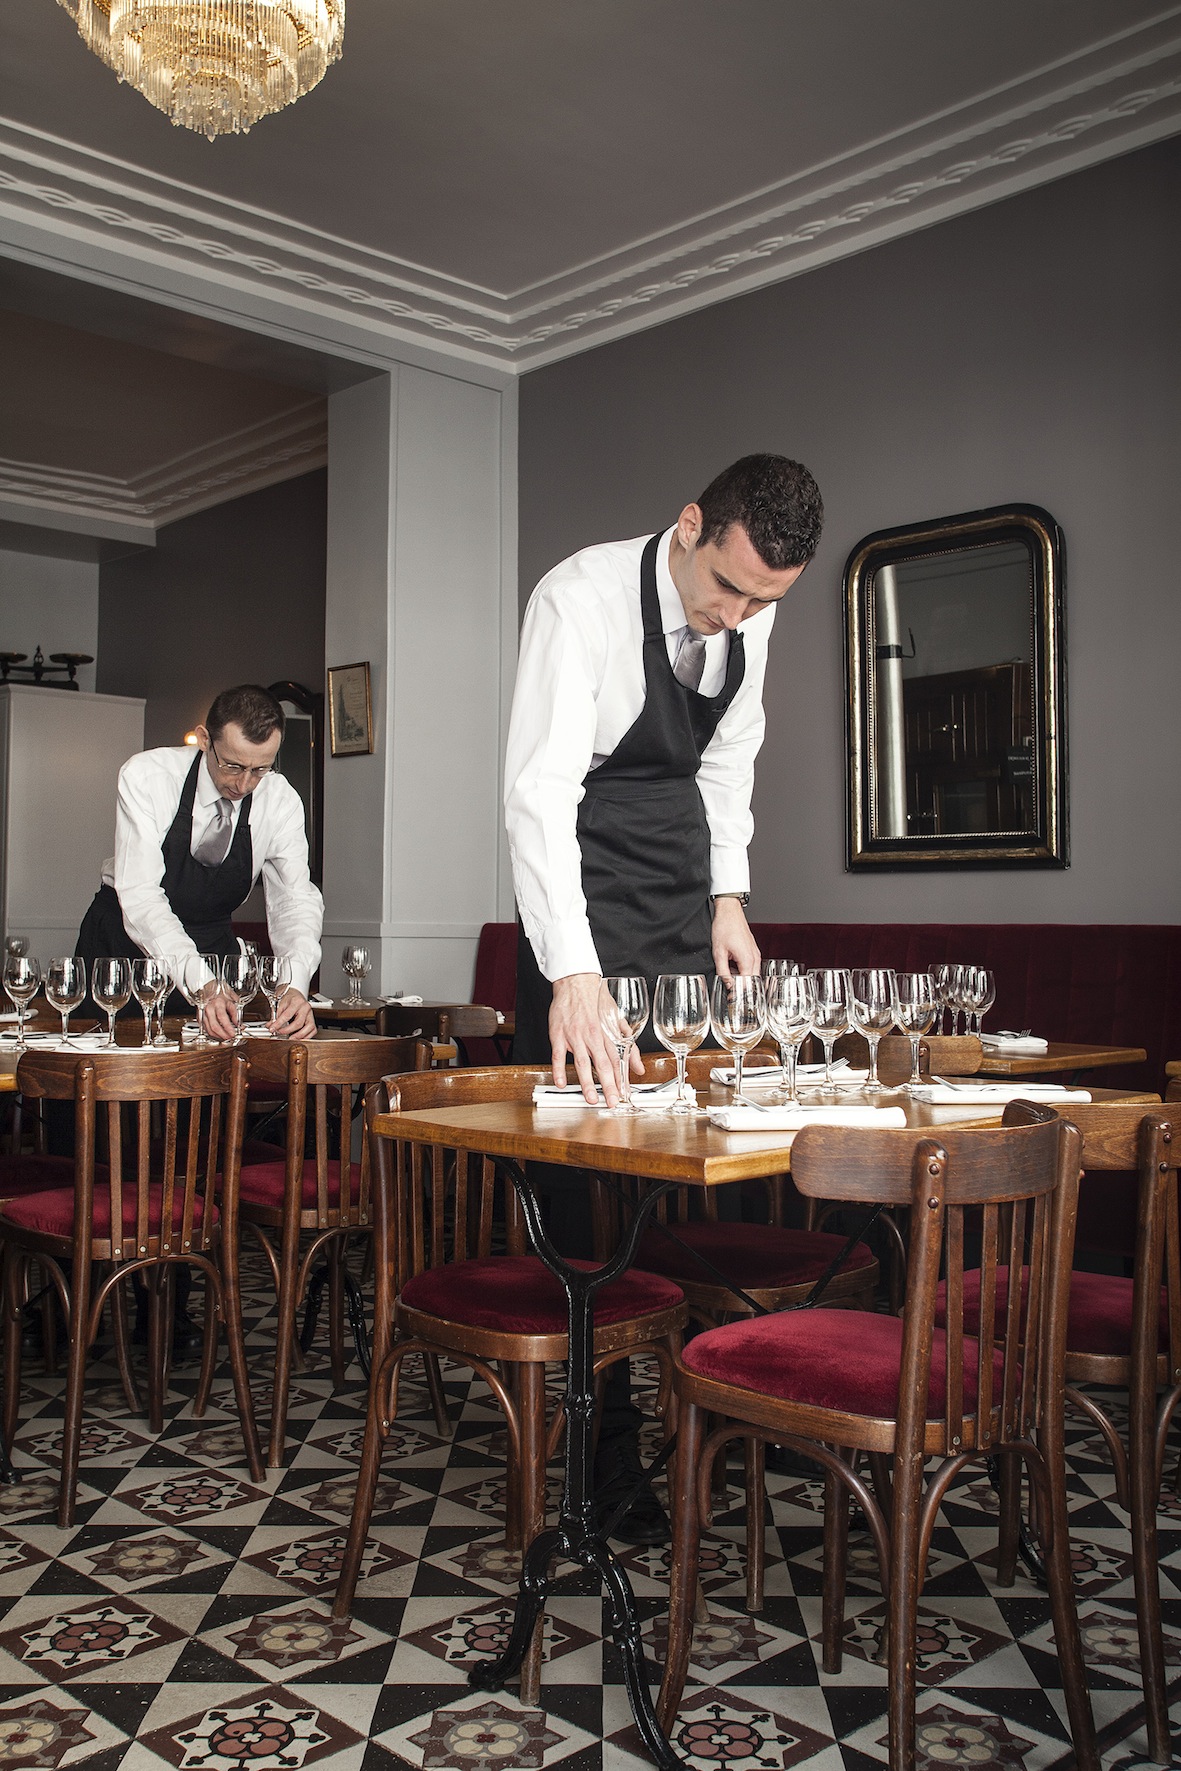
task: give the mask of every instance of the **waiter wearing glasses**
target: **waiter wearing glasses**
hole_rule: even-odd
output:
[[[316,1032],[308,997],[311,977],[319,963],[323,900],[310,878],[303,804],[297,793],[274,767],[283,735],[284,711],[272,695],[257,685],[244,685],[219,693],[196,732],[198,751],[185,746],[144,751],[130,758],[119,774],[114,856],[104,864],[101,885],[82,923],[76,948],[90,971],[94,958],[238,953],[231,920],[261,874],[272,951],[290,960],[293,986],[281,1000],[273,1030],[281,1036],[304,1040]],[[234,1020],[228,1000],[216,996],[205,1009],[206,1028],[216,1038],[233,1038]]]

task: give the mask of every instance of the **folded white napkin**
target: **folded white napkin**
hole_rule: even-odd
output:
[[[308,999],[311,1006],[316,1007],[328,1007],[332,1006],[333,999],[321,993],[318,992],[311,995]]]
[[[586,1102],[578,1085],[573,1083],[562,1089],[554,1085],[536,1085],[533,1092],[533,1103],[536,1109],[583,1110],[591,1111],[604,1109],[606,1105],[600,1089],[594,1106]],[[676,1084],[673,1080],[663,1084],[633,1082],[631,1086],[631,1101],[638,1109],[664,1109],[676,1098]]]
[[[1035,1036],[1004,1032],[981,1035],[981,1042],[985,1052],[1013,1055],[1044,1055],[1048,1049],[1048,1043],[1046,1039]]]
[[[249,1038],[270,1038],[274,1037],[271,1032],[269,1026],[263,1023],[252,1022],[244,1024],[241,1030],[244,1037]]]
[[[743,1065],[743,1087],[752,1086],[756,1087],[782,1085],[785,1075],[780,1065]],[[852,1069],[846,1058],[833,1060],[832,1069],[833,1079],[846,1083],[866,1080],[869,1071]],[[797,1083],[814,1086],[825,1077],[824,1063],[812,1064],[797,1064]],[[735,1084],[735,1070],[732,1066],[711,1068],[711,1080],[727,1087]]]
[[[421,1006],[425,999],[419,994],[401,992],[382,997],[382,1002],[386,1004],[409,1006]]]
[[[0,1013],[0,1023],[17,1023],[20,1019],[19,1015],[16,1011]]]
[[[995,1105],[1018,1099],[1029,1099],[1039,1103],[1090,1101],[1092,1097],[1089,1091],[1042,1083],[978,1083],[952,1084],[936,1080],[929,1085],[915,1088],[913,1098],[930,1104],[947,1105]]]
[[[756,1107],[739,1105],[708,1108],[710,1123],[727,1132],[797,1131],[807,1125],[821,1125],[885,1128],[905,1126],[906,1120],[904,1109],[896,1107],[877,1108],[865,1106],[808,1106]]]

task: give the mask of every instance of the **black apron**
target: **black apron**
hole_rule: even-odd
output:
[[[185,781],[175,817],[161,845],[163,864],[162,884],[168,903],[199,952],[226,955],[240,951],[230,918],[250,893],[253,882],[253,852],[249,821],[252,795],[243,797],[232,843],[222,863],[211,869],[195,859],[191,852],[193,808],[203,752],[198,753]],[[137,958],[145,952],[127,934],[116,890],[104,882],[83,919],[75,950],[86,961],[88,979],[95,957]],[[183,1000],[174,994],[168,1007],[184,1013]],[[87,997],[87,1009],[96,1013],[91,998]],[[125,1012],[140,1012],[133,1002]]]
[[[743,636],[731,631],[725,682],[719,695],[707,697],[685,687],[674,674],[663,629],[656,577],[658,535],[645,544],[640,573],[645,701],[639,716],[611,755],[587,774],[576,824],[589,922],[603,975],[639,975],[648,979],[650,995],[661,973],[712,973],[709,829],[697,779],[702,754],[742,683],[745,667]],[[519,926],[516,1025],[513,1053],[515,1062],[548,1064],[551,1054],[548,1018],[553,991],[539,970],[531,946]],[[660,1049],[649,1025],[639,1042],[643,1050]]]

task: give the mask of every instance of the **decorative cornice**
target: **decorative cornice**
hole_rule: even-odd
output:
[[[397,357],[399,344],[411,343],[510,372],[532,367],[842,257],[1181,130],[1181,6],[1157,19],[805,173],[539,284],[498,294],[159,176],[25,127],[0,121],[0,228],[39,229],[60,238],[121,255],[142,287],[183,278],[195,304],[216,289],[224,309],[227,289],[285,308],[303,332],[329,340],[343,324],[374,342],[375,354]]]
[[[93,524],[98,534],[117,524],[120,535],[153,543],[157,528],[225,501],[322,467],[327,463],[327,421],[324,401],[316,399],[176,457],[130,479],[58,469],[39,464],[0,458],[0,518],[18,510],[22,521],[39,518],[47,527]]]

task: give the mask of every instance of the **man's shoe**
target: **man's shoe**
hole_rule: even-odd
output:
[[[595,1470],[596,1519],[601,1531],[641,1478],[643,1470],[637,1442],[629,1437],[606,1448],[601,1447]],[[666,1512],[650,1486],[641,1487],[617,1525],[612,1528],[610,1536],[623,1542],[644,1547],[658,1547],[670,1542],[671,1530]]]
[[[790,1448],[767,1443],[765,1451],[765,1468],[773,1473],[811,1480],[824,1479],[824,1468],[815,1460]]]

